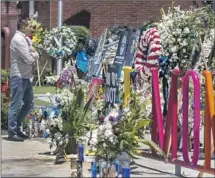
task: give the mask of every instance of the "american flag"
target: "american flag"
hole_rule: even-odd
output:
[[[162,47],[161,46],[161,41],[160,36],[156,27],[152,27],[154,28],[150,28],[144,32],[142,37],[141,38],[138,46],[138,50],[136,56],[135,68],[139,70],[143,70],[143,72],[147,75],[151,76],[151,74],[150,69],[154,67],[158,67],[159,60],[158,62],[158,60],[161,54]]]

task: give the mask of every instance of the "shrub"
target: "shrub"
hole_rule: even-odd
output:
[[[9,81],[9,72],[6,70],[1,70],[1,129],[3,130],[7,130],[8,126],[8,119],[9,103],[10,94]]]
[[[8,126],[8,117],[9,105],[8,98],[3,92],[1,95],[1,129],[3,130],[7,130]]]
[[[9,72],[6,70],[1,70],[1,84],[3,84],[8,81],[9,77]]]

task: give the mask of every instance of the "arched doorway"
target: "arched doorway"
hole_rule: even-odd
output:
[[[68,25],[83,26],[84,26],[89,29],[90,27],[90,20],[91,16],[90,12],[86,11],[87,10],[83,10],[77,13],[78,14],[73,15],[64,21],[65,24]]]

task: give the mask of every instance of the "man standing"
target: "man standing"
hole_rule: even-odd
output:
[[[24,139],[28,138],[21,130],[21,124],[26,116],[33,107],[34,104],[33,99],[34,99],[33,92],[32,84],[30,80],[33,74],[33,66],[35,61],[39,59],[39,54],[34,50],[29,42],[28,36],[31,35],[32,31],[28,26],[28,19],[21,19],[18,23],[17,27],[17,31],[11,41],[10,50],[11,63],[10,76],[11,98],[11,102],[10,106],[8,122],[8,139],[12,141],[24,141]]]

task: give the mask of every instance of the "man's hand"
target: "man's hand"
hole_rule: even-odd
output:
[[[36,50],[35,48],[31,47],[30,52],[35,61],[39,59],[39,54]]]
[[[30,52],[34,53],[37,52],[35,48],[33,47],[31,47]]]

